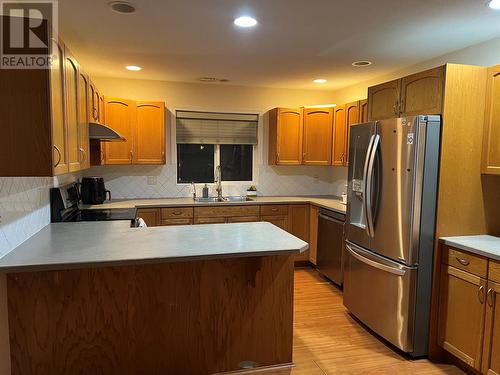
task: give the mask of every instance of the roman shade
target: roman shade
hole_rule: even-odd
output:
[[[176,143],[201,144],[257,144],[258,114],[225,113],[186,111],[176,111]]]

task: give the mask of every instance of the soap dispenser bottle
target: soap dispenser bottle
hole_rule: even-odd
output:
[[[202,194],[203,198],[208,198],[209,196],[209,189],[207,184],[205,184],[202,190]]]

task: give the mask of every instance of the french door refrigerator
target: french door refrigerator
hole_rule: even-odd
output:
[[[420,115],[354,125],[350,127],[347,218],[346,225],[346,254],[344,266],[344,304],[350,312],[373,331],[413,357],[426,356],[428,348],[428,341],[433,250],[441,126],[440,116]]]

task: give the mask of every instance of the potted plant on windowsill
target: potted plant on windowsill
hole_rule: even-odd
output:
[[[250,197],[254,197],[257,196],[257,189],[255,185],[253,185],[249,187],[246,192],[246,195]]]

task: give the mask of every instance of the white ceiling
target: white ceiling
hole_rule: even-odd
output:
[[[190,82],[196,82],[198,77],[210,76],[230,79],[230,84],[291,88],[337,89],[442,55],[455,50],[500,36],[500,12],[489,9],[483,0],[201,0],[132,0],[137,6],[137,13],[129,15],[117,14],[108,7],[107,0],[59,0],[59,27],[63,38],[88,72],[92,75]],[[237,29],[232,22],[234,18],[243,14],[253,14],[260,22],[254,29]],[[373,60],[374,64],[366,68],[353,68],[350,62],[361,59]],[[124,65],[141,65],[144,69],[138,73],[124,70]],[[325,77],[329,82],[319,88],[311,79]]]

